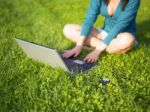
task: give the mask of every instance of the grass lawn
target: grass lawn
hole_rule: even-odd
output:
[[[65,38],[62,32],[63,26],[68,23],[73,23],[82,24],[89,1],[90,0],[0,0],[0,112],[34,112],[38,111],[65,112],[86,112],[90,111],[101,112],[146,112],[150,111],[150,13],[149,8],[150,0],[143,0],[137,18],[137,25],[138,35],[140,42],[139,46],[137,48],[126,54],[120,55],[112,55],[103,53],[98,60],[99,66],[86,73],[83,73],[76,76],[72,76],[60,69],[52,69],[50,66],[40,63],[28,58],[14,40],[13,37],[20,37],[20,38],[50,47],[56,48],[60,51],[72,48],[74,44]],[[99,81],[102,77],[107,77],[112,81],[104,88]],[[95,25],[97,27],[102,26],[104,18],[99,18]],[[80,57],[83,57],[89,52],[83,51]]]

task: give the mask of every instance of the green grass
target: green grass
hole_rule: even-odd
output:
[[[0,0],[0,111],[5,112],[22,112],[30,111],[37,112],[35,111],[68,112],[72,111],[81,112],[93,111],[98,112],[143,112],[150,111],[150,34],[150,13],[149,8],[150,0],[143,0],[137,18],[137,29],[140,42],[139,47],[126,54],[118,55],[102,54],[98,60],[99,66],[86,73],[83,73],[76,76],[72,76],[60,69],[53,69],[47,65],[42,64],[28,58],[13,39],[14,37],[18,37],[50,47],[56,48],[60,51],[71,48],[75,45],[65,38],[62,32],[63,26],[68,23],[73,23],[82,24],[89,0]],[[107,87],[103,87],[99,81],[103,77],[111,78],[111,81]],[[95,26],[103,25],[103,18],[99,18]],[[88,52],[83,52],[81,57],[85,56]]]

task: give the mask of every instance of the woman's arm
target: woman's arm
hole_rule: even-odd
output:
[[[97,18],[97,17],[100,13],[101,0],[91,0],[89,7],[86,14],[85,20],[82,27],[81,36],[86,38],[89,34],[91,30],[93,25],[95,22]]]
[[[109,44],[113,38],[115,38],[117,35],[123,31],[123,29],[127,27],[134,18],[135,20],[136,14],[137,16],[137,11],[140,5],[140,1],[142,0],[129,0],[128,4],[127,5],[121,15],[118,19],[116,24],[113,28],[109,33],[109,35],[105,38],[103,42],[108,45],[109,45]]]
[[[63,57],[66,58],[67,58],[71,56],[75,56],[75,57],[79,55],[81,51],[83,43],[85,39],[89,34],[92,28],[92,27],[96,20],[98,15],[100,12],[100,1],[102,0],[91,0],[90,5],[86,14],[86,17],[82,27],[82,29],[79,40],[77,40],[75,48],[71,49],[73,50],[65,51],[67,52],[63,53]]]

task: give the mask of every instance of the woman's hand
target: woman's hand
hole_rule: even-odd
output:
[[[80,53],[82,49],[82,46],[75,46],[73,49],[65,51],[64,52],[62,55],[64,58],[68,58],[74,56],[72,57],[77,57]]]
[[[96,49],[95,50],[89,53],[84,59],[85,62],[89,63],[93,63],[97,61],[99,57],[99,56],[101,53],[102,52]]]
[[[84,61],[88,63],[93,63],[97,61],[99,57],[99,56],[107,47],[107,45],[102,42],[101,43],[99,46],[97,46],[95,50],[90,53],[85,57]]]
[[[73,49],[65,51],[64,52],[62,55],[64,58],[68,58],[74,56],[72,57],[77,57],[80,53],[82,49],[82,46],[85,40],[85,37],[84,36],[80,36],[80,37],[77,42],[75,47]]]

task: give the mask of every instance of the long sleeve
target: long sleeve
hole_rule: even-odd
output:
[[[82,27],[82,30],[80,35],[83,36],[87,37],[89,34],[92,28],[92,27],[96,20],[98,15],[99,15],[100,11],[101,0],[91,0],[89,7],[86,14],[85,20]]]
[[[109,33],[107,37],[105,38],[103,42],[108,45],[109,45],[109,44],[113,38],[114,38],[126,28],[128,27],[129,24],[130,26],[131,21],[132,21],[136,18],[138,7],[139,9],[140,3],[141,0],[129,0],[129,1],[123,12],[122,12],[115,25]]]

